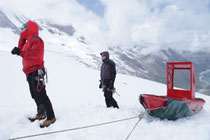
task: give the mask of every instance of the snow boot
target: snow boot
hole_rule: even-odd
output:
[[[40,128],[48,127],[49,126],[55,122],[56,120],[56,118],[54,118],[50,120],[45,120],[40,126]]]
[[[32,122],[36,121],[37,120],[42,120],[46,118],[46,114],[38,114],[34,117],[29,117],[28,119]]]
[[[119,109],[119,106],[117,105],[113,107]]]

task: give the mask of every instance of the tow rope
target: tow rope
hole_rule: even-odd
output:
[[[60,130],[58,131],[54,131],[50,132],[42,133],[31,135],[30,135],[19,137],[8,139],[11,140],[25,139],[27,138],[36,137],[40,136],[53,134],[60,133],[64,132],[77,130],[89,128],[94,127],[105,125],[106,125],[119,122],[130,120],[137,118],[140,118],[135,126],[129,134],[129,136],[125,139],[127,140],[131,134],[132,132],[135,128],[139,122],[143,117],[143,115],[138,115],[138,116],[127,118],[113,121],[107,122],[96,124],[85,126],[73,128]]]
[[[139,119],[129,134],[126,138],[126,140],[128,140],[130,136],[136,127],[143,117],[143,115],[139,115]]]

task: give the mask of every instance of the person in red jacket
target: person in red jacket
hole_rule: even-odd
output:
[[[37,114],[35,117],[29,118],[30,121],[41,120],[47,118],[40,126],[41,128],[46,127],[50,125],[56,121],[56,120],[52,106],[51,102],[49,98],[46,93],[44,78],[45,74],[44,61],[44,43],[42,39],[38,36],[39,27],[36,23],[32,21],[28,21],[28,22],[24,24],[21,28],[21,33],[18,45],[18,47],[14,47],[11,53],[14,55],[18,55],[22,57],[23,71],[26,75],[30,90],[31,95],[35,102],[37,106]]]

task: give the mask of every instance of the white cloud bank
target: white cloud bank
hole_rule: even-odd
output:
[[[168,0],[100,0],[105,7],[104,17],[100,17],[86,9],[75,0],[44,0],[46,1],[38,0],[35,1],[31,0],[18,0],[20,1],[12,0],[1,0],[0,7],[5,10],[23,14],[28,17],[35,18],[43,18],[50,19],[62,24],[72,24],[80,34],[84,34],[88,40],[99,47],[112,46],[118,45],[122,47],[131,47],[135,45],[146,46],[151,50],[157,50],[157,49],[170,47],[183,50],[191,50],[193,51],[208,48],[210,44],[210,4],[209,0],[178,0],[174,1]]]
[[[141,45],[146,45],[151,49],[155,49],[171,47],[178,49],[192,50],[196,50],[209,47],[210,43],[210,6],[210,2],[207,0],[178,0],[174,1],[168,0],[103,0],[104,6],[105,4],[107,8],[105,14],[105,20],[108,27],[108,31],[109,39],[114,44],[119,44],[123,46],[130,46],[138,44]]]
[[[31,19],[45,19],[50,20],[59,24],[65,24],[63,25],[69,24],[73,25],[74,28],[76,28],[77,33],[81,35],[85,35],[86,39],[90,42],[92,42],[100,47],[98,44],[104,44],[104,46],[100,45],[105,48],[105,42],[103,42],[104,40],[102,36],[104,35],[102,31],[103,26],[103,20],[94,13],[86,9],[75,0],[20,0],[19,1],[15,0],[1,0],[0,3],[0,8],[7,13],[14,13],[18,15],[23,15],[30,18]]]

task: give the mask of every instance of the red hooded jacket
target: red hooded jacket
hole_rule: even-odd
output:
[[[19,41],[18,48],[22,51],[20,54],[20,55],[23,59],[22,58],[23,68],[23,72],[28,75],[29,74],[39,69],[45,68],[44,67],[44,44],[43,40],[39,37],[38,38],[38,33],[39,29],[37,24],[36,23],[32,21],[28,21],[27,24],[27,29],[23,32],[21,34]]]

